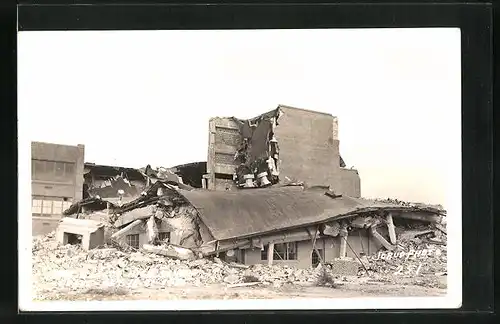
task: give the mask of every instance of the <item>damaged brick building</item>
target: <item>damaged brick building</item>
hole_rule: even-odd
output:
[[[246,264],[263,264],[282,263],[301,268],[308,268],[322,262],[373,255],[382,250],[394,251],[408,235],[424,236],[446,234],[446,229],[442,227],[445,211],[436,207],[361,199],[360,178],[357,170],[347,169],[340,153],[337,118],[329,114],[280,105],[276,109],[249,120],[241,120],[233,117],[209,119],[208,162],[197,162],[166,168],[153,169],[150,165],[139,169],[85,163],[80,182],[84,195],[64,211],[64,215],[75,219],[62,224],[57,236],[64,242],[69,235],[81,233],[86,237],[86,249],[111,242],[132,248],[183,259],[217,256],[230,261]],[[87,221],[86,226],[75,227],[79,219]],[[90,237],[100,238],[101,242],[90,242]]]
[[[233,190],[240,187],[258,186],[299,181],[309,185],[325,185],[333,187],[338,192],[353,197],[361,197],[360,178],[357,170],[345,168],[345,164],[340,155],[340,144],[338,136],[338,119],[330,114],[287,106],[279,105],[276,109],[248,120],[242,120],[232,117],[212,117],[209,122],[209,143],[207,165],[207,172],[203,180],[203,187],[212,190]]]

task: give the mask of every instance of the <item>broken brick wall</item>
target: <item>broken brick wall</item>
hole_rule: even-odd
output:
[[[332,185],[333,189],[338,189],[341,177],[340,172],[340,165],[339,142],[337,135],[338,132],[336,118],[329,114],[310,111],[300,109],[281,107],[283,113],[279,120],[279,124],[276,128],[275,134],[279,144],[281,165],[280,166],[280,181],[286,177],[313,185]]]
[[[342,194],[356,198],[361,198],[361,183],[359,174],[357,170],[355,170],[340,168],[340,188],[338,191]]]
[[[227,183],[232,182],[232,177],[239,163],[235,159],[235,154],[240,146],[242,139],[240,132],[240,128],[237,122],[231,118],[222,118],[216,117],[209,120],[209,142],[206,172],[209,174],[208,189],[215,190],[225,190]]]

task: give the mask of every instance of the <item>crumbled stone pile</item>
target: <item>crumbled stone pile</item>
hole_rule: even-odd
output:
[[[382,274],[391,274],[401,276],[412,277],[430,275],[444,275],[447,271],[447,246],[441,242],[424,241],[418,238],[414,238],[404,242],[400,242],[394,251],[384,251],[369,257],[361,260],[369,270]],[[360,273],[365,271],[360,268]]]
[[[33,239],[33,263],[32,267],[33,277],[33,286],[35,295],[42,296],[44,292],[69,290],[74,291],[85,291],[91,288],[119,288],[132,289],[148,288],[161,289],[170,287],[191,286],[199,287],[214,284],[224,284],[228,285],[243,283],[250,281],[257,281],[265,285],[272,285],[278,287],[284,284],[293,283],[300,284],[314,281],[317,274],[314,269],[296,269],[291,267],[276,265],[271,266],[263,265],[242,266],[229,264],[216,259],[199,259],[191,261],[177,260],[150,253],[121,251],[116,248],[106,247],[85,251],[76,245],[60,245],[54,240],[52,234],[42,238]]]

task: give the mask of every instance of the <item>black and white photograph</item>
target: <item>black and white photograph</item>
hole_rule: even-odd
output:
[[[459,28],[416,28],[326,29],[192,30],[20,31],[18,35],[19,251],[19,306],[24,310],[135,310],[314,309],[458,308],[462,301],[461,33]]]

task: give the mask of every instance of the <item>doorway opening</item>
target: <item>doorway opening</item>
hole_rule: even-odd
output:
[[[312,261],[312,265],[313,267],[317,267],[320,262],[320,260],[324,259],[324,253],[323,249],[312,250],[312,258],[311,256]],[[318,256],[317,250],[319,253],[319,255]]]

